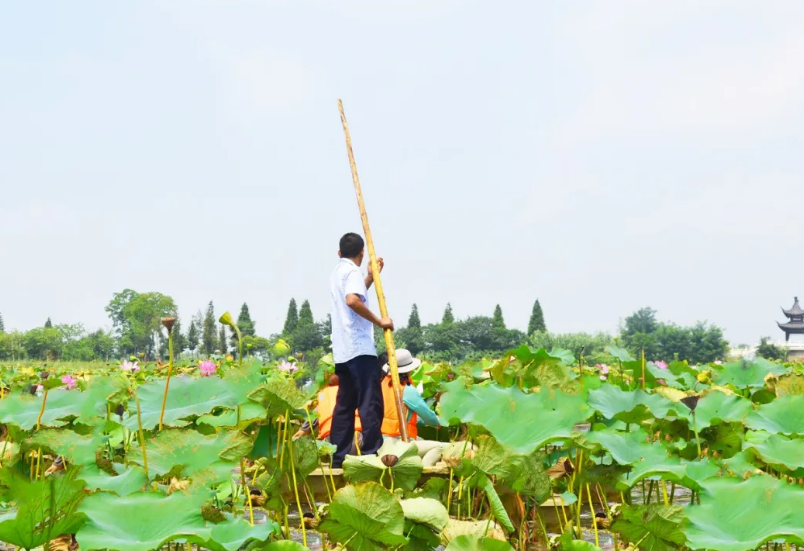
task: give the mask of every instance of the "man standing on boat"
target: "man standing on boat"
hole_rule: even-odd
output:
[[[363,238],[354,233],[348,233],[341,238],[339,245],[339,262],[331,276],[330,287],[332,302],[332,350],[336,373],[339,378],[339,387],[330,436],[330,442],[338,447],[331,466],[340,469],[354,439],[355,409],[359,412],[363,434],[362,454],[372,454],[379,450],[383,442],[381,430],[384,409],[381,385],[383,374],[378,364],[374,338],[373,326],[393,330],[393,321],[389,318],[378,318],[368,307],[368,290],[374,281],[370,266],[367,277],[363,277],[360,269],[365,253]],[[383,259],[378,259],[379,269],[383,268]]]

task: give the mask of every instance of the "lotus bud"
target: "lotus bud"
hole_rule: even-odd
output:
[[[280,338],[276,342],[273,347],[273,351],[276,355],[281,357],[288,355],[291,349],[287,342]]]
[[[162,325],[167,329],[169,335],[170,333],[171,335],[172,329],[176,321],[176,317],[165,317],[161,318],[161,320]]]

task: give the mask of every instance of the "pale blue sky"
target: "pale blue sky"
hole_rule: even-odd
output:
[[[549,328],[557,332],[615,330],[619,320],[643,305],[657,308],[660,318],[686,324],[705,319],[723,326],[732,342],[753,342],[763,335],[782,336],[774,324],[796,293],[804,296],[804,259],[801,209],[804,198],[804,5],[801,1],[579,1],[337,0],[327,1],[189,0],[121,2],[4,2],[0,8],[0,308],[8,328],[27,329],[45,322],[82,322],[90,329],[110,324],[103,309],[114,292],[127,288],[171,294],[185,319],[210,301],[234,312],[247,300],[261,335],[280,330],[289,297],[310,298],[316,318],[328,312],[327,282],[341,233],[360,229],[336,102],[344,99],[377,246],[387,262],[385,281],[392,316],[404,323],[415,300],[425,322],[438,320],[448,300],[458,316],[489,314],[499,302],[510,326],[525,327],[534,298],[541,298]]]

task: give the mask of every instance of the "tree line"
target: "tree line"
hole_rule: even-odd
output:
[[[697,364],[724,358],[729,347],[721,328],[702,322],[688,328],[658,321],[654,309],[642,308],[625,319],[616,338],[604,333],[593,335],[584,333],[556,334],[548,332],[540,301],[535,300],[526,332],[507,327],[501,306],[497,305],[490,316],[471,316],[461,320],[455,318],[451,305],[447,304],[439,323],[422,324],[416,303],[412,308],[405,327],[398,324],[394,335],[397,347],[409,349],[413,354],[431,361],[461,361],[497,356],[524,343],[533,347],[558,348],[569,350],[578,358],[590,363],[606,361],[606,346],[617,344],[638,355],[644,350],[647,361],[670,360],[676,357]],[[0,314],[0,360],[30,359],[87,361],[126,358],[130,356],[167,359],[169,341],[159,319],[168,315],[178,318],[173,329],[175,355],[195,357],[234,352],[238,347],[236,337],[219,323],[213,302],[187,320],[182,320],[172,297],[156,292],[139,293],[129,288],[114,294],[106,309],[112,323],[111,330],[85,331],[82,325],[54,325],[49,318],[43,326],[24,332],[5,332]],[[236,320],[242,334],[244,354],[268,357],[280,339],[296,354],[313,364],[330,350],[331,322],[329,315],[316,321],[308,300],[304,300],[299,308],[295,299],[290,299],[282,332],[260,336],[247,304],[242,305]],[[378,330],[375,335],[378,351],[385,350],[383,335]]]

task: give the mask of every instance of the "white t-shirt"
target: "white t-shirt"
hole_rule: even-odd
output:
[[[332,346],[334,363],[344,363],[360,355],[367,355],[376,356],[376,350],[374,340],[373,324],[357,314],[346,304],[346,296],[350,294],[358,295],[363,302],[368,304],[367,290],[364,278],[358,266],[349,259],[341,259],[331,276],[330,285],[332,304]]]

